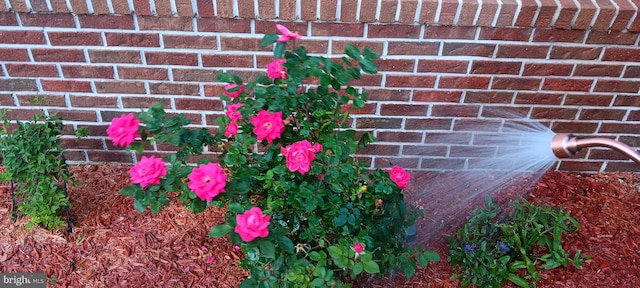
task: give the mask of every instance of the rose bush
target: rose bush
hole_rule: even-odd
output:
[[[411,278],[418,264],[423,266],[440,259],[436,253],[405,245],[405,229],[413,224],[421,211],[407,209],[401,189],[406,187],[411,175],[397,165],[389,171],[370,169],[370,164],[358,161],[351,155],[375,139],[367,132],[358,137],[356,131],[348,128],[348,107],[361,108],[366,102],[366,93],[347,85],[349,81],[361,78],[361,73],[377,74],[375,61],[378,57],[370,48],[362,51],[349,44],[342,59],[336,60],[310,55],[300,46],[291,51],[286,50],[286,44],[301,37],[282,26],[277,26],[282,35],[269,34],[261,41],[264,46],[275,44],[274,51],[276,60],[266,66],[266,75],[247,82],[237,76],[225,73],[218,75],[218,81],[228,83],[220,98],[226,102],[226,112],[216,120],[218,131],[212,134],[207,128],[186,127],[190,122],[182,115],[167,117],[161,103],[137,115],[143,124],[137,132],[141,137],[128,147],[143,154],[145,145],[151,142],[175,145],[177,152],[165,157],[166,174],[139,169],[150,173],[148,179],[123,188],[122,194],[134,197],[134,207],[142,213],[148,208],[156,214],[168,203],[170,194],[194,212],[200,212],[211,205],[227,208],[226,223],[213,227],[208,235],[214,237],[226,236],[246,254],[239,266],[251,270],[251,275],[240,287],[344,287],[344,280],[364,273],[385,275],[399,270]],[[200,156],[197,166],[189,165],[189,157],[203,154],[206,149],[214,153],[211,158]],[[115,132],[120,124],[114,121]]]

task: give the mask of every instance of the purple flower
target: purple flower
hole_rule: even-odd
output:
[[[473,253],[474,251],[474,249],[471,244],[467,243],[465,246],[464,251],[467,253]]]
[[[503,242],[501,241],[499,241],[497,245],[497,248],[503,252],[504,253],[508,253],[510,250],[509,246]]]

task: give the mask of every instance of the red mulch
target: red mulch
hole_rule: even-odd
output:
[[[71,166],[71,171],[83,183],[70,189],[71,200],[75,203],[70,212],[74,220],[72,233],[51,233],[43,229],[24,230],[25,219],[21,217],[16,224],[10,219],[11,201],[8,185],[0,183],[0,272],[46,272],[49,277],[56,276],[55,287],[236,287],[248,274],[236,265],[241,256],[225,238],[216,239],[205,236],[211,227],[222,222],[224,211],[220,209],[210,209],[200,214],[193,214],[176,203],[156,215],[150,213],[140,214],[133,209],[133,199],[119,195],[120,188],[128,183],[128,166],[114,164]],[[527,197],[532,203],[563,206],[579,221],[583,230],[565,237],[564,246],[572,253],[578,250],[592,257],[581,270],[572,267],[543,271],[538,287],[640,287],[640,279],[640,175],[629,173],[581,174],[562,172],[548,172]],[[444,260],[417,272],[409,281],[401,275],[384,278],[368,278],[358,282],[359,287],[459,287],[458,282],[449,279],[452,273],[446,260],[446,247],[442,245],[436,249]]]

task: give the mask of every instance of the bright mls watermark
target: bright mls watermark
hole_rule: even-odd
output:
[[[26,288],[46,288],[46,283],[47,277],[45,273],[0,273],[0,288],[13,288],[17,287]]]

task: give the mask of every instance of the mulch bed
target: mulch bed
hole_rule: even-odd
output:
[[[226,238],[213,238],[205,236],[211,227],[223,222],[224,211],[220,209],[208,209],[200,214],[193,214],[175,202],[155,216],[148,211],[141,215],[133,209],[133,199],[120,195],[119,190],[129,182],[128,166],[113,164],[71,166],[71,171],[82,183],[69,189],[73,205],[71,213],[73,221],[73,233],[52,233],[39,227],[25,232],[26,219],[20,217],[16,224],[10,219],[11,199],[8,184],[0,184],[0,272],[46,272],[49,277],[55,277],[55,287],[236,287],[249,274],[235,264],[242,256]],[[578,250],[592,257],[584,265],[583,270],[572,267],[543,271],[538,287],[640,287],[640,181],[640,175],[630,173],[582,174],[563,172],[547,172],[526,197],[531,203],[565,207],[579,221],[582,229],[565,237],[563,245],[572,254]],[[356,287],[459,287],[459,283],[450,279],[452,272],[446,260],[446,246],[429,247],[439,252],[443,260],[417,272],[415,276],[407,281],[401,274],[385,278],[369,277],[358,281]]]

